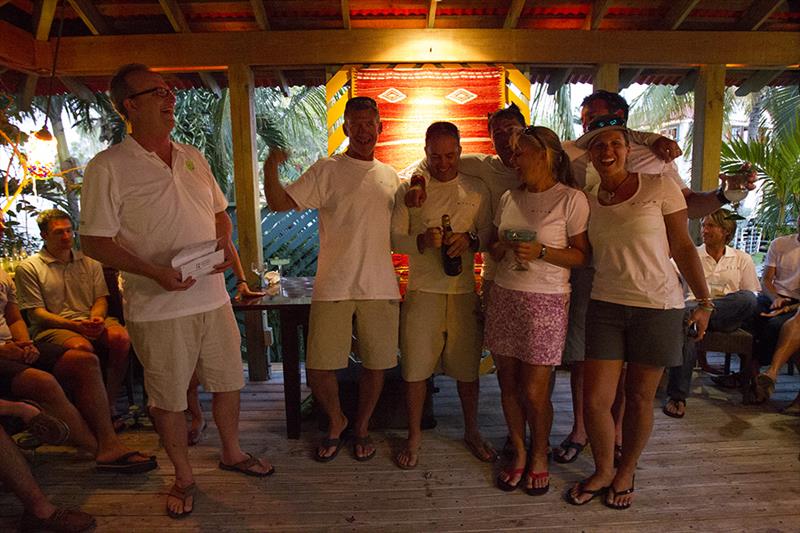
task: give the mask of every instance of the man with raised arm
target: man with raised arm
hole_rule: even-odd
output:
[[[192,512],[196,487],[188,454],[185,412],[187,405],[186,392],[195,368],[205,390],[213,394],[212,410],[221,440],[220,468],[262,478],[275,472],[270,463],[244,452],[239,445],[239,391],[244,385],[240,351],[240,337],[222,274],[232,261],[231,221],[226,212],[227,203],[203,155],[193,147],[173,142],[169,137],[174,125],[175,95],[161,76],[140,63],[121,66],[111,81],[110,93],[113,105],[130,126],[130,134],[120,143],[102,151],[87,166],[83,185],[80,232],[84,253],[121,271],[124,311],[127,325],[136,353],[143,365],[150,410],[169,457],[175,468],[175,482],[167,495],[166,510],[171,518],[181,518]],[[187,247],[215,241],[226,257],[209,275],[185,278],[172,265],[172,259]]]
[[[359,380],[358,413],[351,427],[354,438],[354,458],[363,462],[375,456],[376,449],[368,434],[368,424],[383,387],[384,370],[397,365],[399,306],[399,291],[391,258],[390,225],[395,193],[399,184],[399,178],[393,168],[375,159],[374,150],[382,128],[377,103],[369,97],[355,97],[347,101],[344,116],[344,133],[350,138],[346,152],[319,160],[293,183],[285,188],[279,182],[279,166],[287,159],[287,153],[272,148],[264,166],[265,193],[269,207],[274,211],[318,209],[320,245],[310,316],[306,365],[308,381],[313,393],[329,420],[327,434],[314,454],[316,461],[329,462],[337,456],[347,436],[345,432],[351,423],[342,411],[335,371],[348,366],[354,320],[363,366]]]

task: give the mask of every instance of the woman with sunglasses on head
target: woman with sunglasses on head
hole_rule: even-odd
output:
[[[627,130],[618,117],[600,117],[589,126],[589,131],[577,140],[577,147],[588,149],[590,160],[601,178],[595,194],[588,194],[591,211],[589,231],[595,275],[586,320],[586,353],[584,383],[584,413],[595,466],[594,473],[568,490],[564,498],[573,505],[584,505],[598,495],[603,495],[605,504],[614,509],[627,509],[633,501],[635,467],[652,431],[654,396],[664,368],[679,365],[682,359],[684,302],[681,286],[670,261],[671,255],[699,302],[689,320],[697,325],[698,339],[703,338],[713,307],[696,249],[688,234],[686,202],[677,184],[666,176],[631,173],[625,169],[630,148]],[[614,465],[614,425],[612,409],[618,382],[625,362],[627,366],[624,381],[626,406],[623,422],[622,454],[617,469]]]
[[[489,247],[493,258],[498,262],[495,284],[487,301],[485,343],[494,357],[501,389],[502,405],[515,455],[511,464],[498,475],[497,484],[502,490],[511,491],[521,484],[529,495],[539,495],[548,492],[550,482],[547,455],[548,441],[553,415],[550,399],[550,381],[554,367],[559,364],[565,341],[570,288],[569,271],[571,267],[586,264],[588,254],[587,225],[589,210],[585,195],[575,187],[569,160],[562,149],[558,136],[548,128],[531,126],[512,135],[513,163],[523,183],[519,188],[509,190],[502,196],[495,217],[495,231]],[[525,421],[532,427],[531,451],[525,450]]]

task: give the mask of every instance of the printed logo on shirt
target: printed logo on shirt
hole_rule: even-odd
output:
[[[193,161],[189,159],[187,159],[185,163],[186,167],[189,171],[193,171],[195,170],[195,166]]]

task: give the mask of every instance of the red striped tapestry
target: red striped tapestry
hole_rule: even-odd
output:
[[[503,67],[454,69],[447,68],[417,69],[354,69],[352,80],[352,96],[370,96],[377,101],[383,124],[383,132],[376,147],[376,158],[393,166],[399,170],[424,157],[424,132],[432,122],[441,120],[453,122],[460,128],[464,153],[494,153],[487,129],[487,115],[504,106],[505,81]]]

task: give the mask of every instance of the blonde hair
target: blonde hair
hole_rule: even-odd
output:
[[[569,158],[563,149],[558,135],[551,129],[541,126],[530,126],[512,136],[511,143],[512,148],[520,142],[525,142],[540,149],[544,149],[547,163],[553,175],[558,182],[573,188],[578,188],[576,180],[574,178]]]

